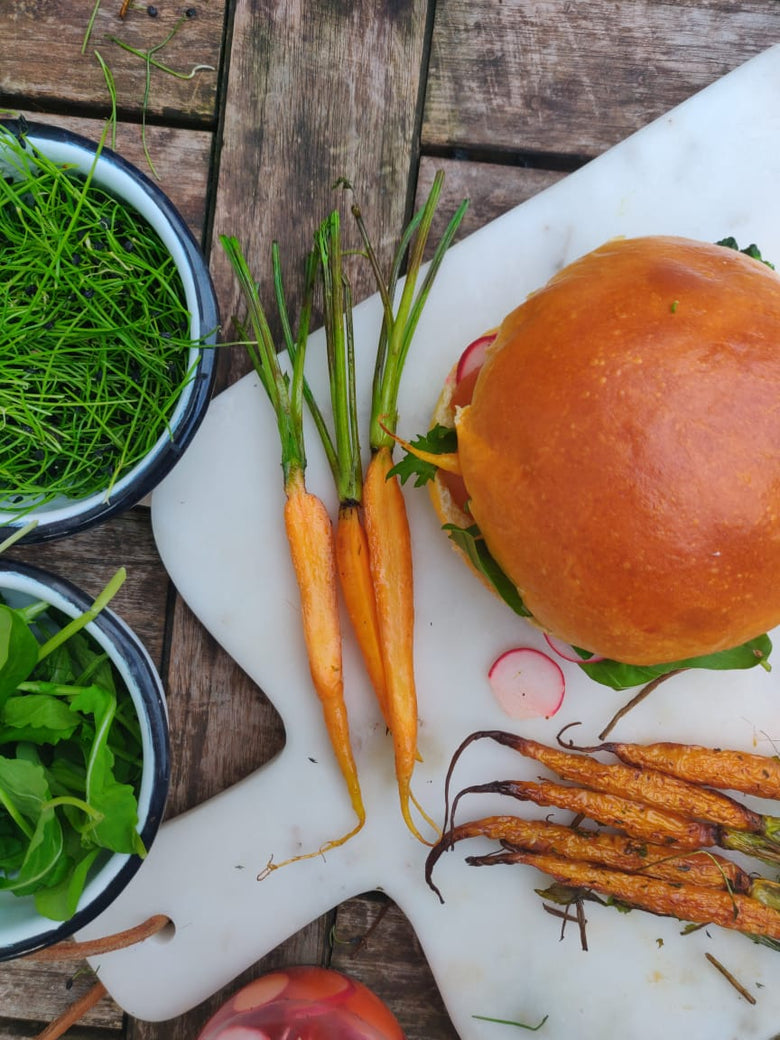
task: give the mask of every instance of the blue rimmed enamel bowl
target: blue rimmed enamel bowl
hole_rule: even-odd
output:
[[[167,712],[163,688],[156,669],[143,644],[123,620],[108,608],[104,608],[84,629],[96,647],[105,652],[112,663],[118,689],[123,685],[132,700],[140,729],[142,764],[136,795],[138,807],[137,832],[148,854],[163,817],[169,787],[170,759]],[[105,852],[93,864],[73,915],[64,921],[50,919],[38,914],[33,896],[0,891],[0,960],[9,960],[51,945],[72,935],[99,916],[122,891],[143,865],[143,855]],[[93,599],[66,580],[26,564],[0,559],[0,596],[9,607],[18,608],[40,601],[47,603],[64,622],[79,616],[92,605]]]
[[[186,223],[170,200],[150,178],[115,152],[66,129],[19,120],[0,120],[0,177],[19,178],[18,163],[11,150],[9,134],[52,161],[87,177],[92,170],[92,183],[134,209],[157,234],[174,261],[182,285],[185,307],[190,316],[188,369],[191,375],[178,397],[167,425],[151,449],[107,489],[82,498],[61,496],[31,502],[8,487],[0,488],[0,527],[15,528],[36,520],[36,527],[24,537],[29,543],[59,538],[89,528],[137,504],[167,475],[190,443],[208,407],[216,373],[216,345],[219,318],[217,300],[206,260]]]

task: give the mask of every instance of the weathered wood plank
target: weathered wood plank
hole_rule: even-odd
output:
[[[422,133],[422,148],[471,149],[491,155],[514,153],[565,155],[575,160],[601,152],[780,39],[780,9],[775,0],[617,0],[591,0],[586,4],[563,0],[501,0],[441,0],[437,5]]]
[[[97,978],[83,963],[42,964],[23,959],[5,964],[0,972],[0,1007],[3,1016],[0,1020],[0,1039],[4,1021],[12,1020],[31,1023],[48,1023],[91,989]],[[106,996],[83,1016],[79,1024],[118,1032],[123,1028],[123,1013],[110,997]],[[30,993],[35,993],[34,1005],[30,999]]]
[[[321,0],[307,4],[278,4],[263,0],[239,0],[235,11],[214,232],[238,235],[265,299],[270,300],[270,250],[273,239],[279,240],[294,313],[303,261],[316,225],[341,198],[331,187],[339,176],[350,179],[381,258],[386,263],[405,221],[409,203],[409,187],[416,162],[416,111],[425,46],[427,0],[367,0],[343,5]],[[242,312],[232,274],[215,237],[211,266],[225,319]],[[366,264],[352,286],[356,301],[372,291],[372,279]],[[247,370],[241,354],[232,355],[227,380]],[[355,244],[358,238],[349,219],[346,233]]]
[[[384,895],[378,893],[345,902],[337,909],[330,966],[361,981],[386,1002],[397,1018],[408,1040],[458,1040],[416,936],[408,920],[399,908]],[[386,955],[389,950],[396,951],[392,959]]]
[[[71,112],[75,106],[87,113],[110,112],[110,96],[95,51],[99,52],[115,79],[118,106],[122,114],[139,119],[145,106],[150,119],[170,119],[203,127],[214,127],[216,115],[216,90],[226,7],[225,0],[157,5],[158,17],[149,17],[146,4],[130,3],[126,18],[120,19],[121,0],[101,0],[84,54],[82,50],[94,2],[79,2],[77,13],[71,0],[28,0],[0,4],[0,106]],[[154,50],[153,59],[176,71],[177,75],[149,66],[147,61],[121,48],[116,39],[144,53]],[[209,66],[186,78],[197,65]],[[195,11],[194,17],[186,18],[185,9]],[[173,30],[175,34],[165,46],[161,46]]]
[[[551,186],[566,175],[562,172],[512,165],[502,165],[490,163],[471,163],[463,161],[422,156],[417,181],[416,206],[421,206],[424,202],[437,171],[444,171],[445,177],[440,203],[433,221],[428,253],[430,254],[439,240],[452,214],[463,199],[469,199],[469,206],[456,235],[456,241],[464,238],[539,192]]]
[[[198,241],[202,243],[209,195],[209,179],[214,134],[209,131],[189,130],[160,126],[147,126],[144,140],[141,127],[136,124],[119,122],[116,128],[116,137],[110,136],[105,142],[157,184],[175,205]],[[103,120],[37,113],[26,109],[21,112],[28,120],[60,126],[96,141],[100,140],[105,124]]]

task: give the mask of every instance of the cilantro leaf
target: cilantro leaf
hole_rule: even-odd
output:
[[[775,265],[769,261],[763,258],[759,249],[755,243],[751,244],[744,249],[740,249],[736,239],[732,236],[728,236],[714,244],[738,251],[763,263],[771,269],[775,270]]]
[[[438,468],[430,462],[420,459],[411,452],[407,451],[399,461],[390,471],[388,476],[397,476],[403,485],[410,477],[415,476],[414,487],[420,487],[434,479]],[[436,424],[424,435],[418,437],[410,442],[412,446],[432,454],[445,454],[457,451],[457,435],[454,428]]]

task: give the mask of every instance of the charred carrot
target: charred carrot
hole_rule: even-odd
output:
[[[411,540],[403,493],[397,476],[392,474],[394,438],[398,415],[398,396],[402,371],[423,307],[447,249],[464,214],[466,202],[459,207],[440,240],[417,293],[417,284],[433,217],[441,191],[444,175],[438,172],[424,207],[417,213],[404,232],[387,282],[383,277],[358,206],[352,206],[367,256],[372,266],[383,306],[384,318],[377,351],[373,383],[369,435],[371,456],[364,480],[363,507],[382,658],[385,671],[387,720],[394,746],[396,777],[402,815],[411,833],[426,843],[411,815],[412,804],[432,828],[437,828],[413,796],[411,784],[417,753],[418,711],[414,667],[414,602]],[[408,269],[396,310],[393,305],[400,269],[408,251]]]
[[[688,853],[671,853],[667,847],[608,832],[570,827],[543,820],[527,820],[519,817],[502,815],[488,817],[461,824],[445,834],[427,856],[425,876],[428,883],[434,889],[431,879],[433,868],[443,852],[461,840],[482,837],[499,841],[502,851],[492,851],[482,856],[468,856],[466,862],[471,865],[484,865],[492,863],[512,863],[516,851],[547,853],[653,877],[746,893],[750,892],[753,881],[749,874],[732,861],[709,851],[699,850]],[[769,890],[761,888],[764,897]]]
[[[741,751],[670,742],[660,742],[644,745],[616,742],[607,742],[591,747],[579,747],[567,742],[567,746],[590,753],[600,752],[611,753],[627,764],[642,768],[652,768],[690,782],[736,791],[766,799],[780,799],[780,758]]]
[[[588,755],[569,753],[505,731],[484,731],[480,736],[489,738],[543,764],[563,779],[584,785],[598,791],[614,794],[676,812],[681,815],[707,821],[725,827],[770,836],[777,831],[780,820],[755,812],[729,796],[648,767],[631,766],[625,763],[606,764]]]
[[[614,795],[593,791],[586,788],[570,787],[546,780],[537,781],[501,780],[468,787],[461,791],[453,802],[453,818],[459,801],[467,794],[482,793],[498,793],[546,807],[557,807],[589,818],[603,825],[616,828],[628,836],[660,845],[670,850],[687,851],[717,846],[721,839],[720,829],[714,825],[686,818],[678,814]]]
[[[652,913],[696,924],[713,925],[773,940],[780,940],[780,912],[740,893],[657,879],[610,869],[581,861],[568,860],[564,857],[526,852],[516,852],[516,861],[533,866],[562,884],[591,891],[603,896]]]
[[[352,752],[344,696],[342,668],[342,646],[336,582],[335,543],[332,524],[326,508],[319,498],[307,491],[305,483],[306,460],[302,419],[304,388],[303,369],[316,269],[315,256],[310,254],[307,262],[305,291],[295,348],[292,354],[293,367],[292,378],[282,372],[266,316],[261,304],[256,286],[237,239],[222,235],[221,241],[241,288],[247,307],[252,336],[247,341],[247,349],[258,377],[275,411],[281,444],[282,468],[285,497],[284,524],[300,596],[302,625],[312,681],[320,702],[327,731],[357,819],[357,825],[343,836],[330,840],[313,852],[294,857],[290,862],[316,855],[342,844],[363,826],[365,813],[354,757]],[[268,864],[267,871],[282,866]]]

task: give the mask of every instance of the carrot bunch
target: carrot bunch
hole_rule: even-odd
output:
[[[302,627],[313,685],[320,702],[327,731],[358,822],[347,834],[329,841],[312,853],[294,857],[298,860],[320,854],[345,842],[362,828],[366,815],[351,743],[345,703],[342,662],[342,640],[337,595],[335,539],[331,520],[325,504],[305,487],[306,456],[303,433],[304,365],[318,257],[312,251],[306,265],[304,300],[292,354],[292,378],[282,370],[269,326],[254,280],[237,238],[222,235],[221,242],[240,285],[247,307],[252,336],[247,338],[247,347],[257,375],[275,412],[280,439],[284,494],[284,525],[300,596]]]
[[[467,857],[469,865],[529,864],[552,877],[558,888],[540,893],[573,902],[594,894],[627,906],[697,924],[717,924],[773,946],[780,942],[780,884],[751,874],[715,849],[734,850],[775,866],[780,863],[779,818],[758,813],[723,791],[729,789],[767,798],[777,797],[779,770],[776,760],[752,754],[676,744],[647,745],[607,744],[578,753],[547,746],[504,731],[479,731],[466,738],[454,755],[446,780],[445,833],[429,854],[426,865],[427,883],[442,897],[432,880],[433,869],[442,854],[460,840],[480,836],[498,841],[500,847],[484,855]],[[449,791],[455,764],[471,742],[490,738],[549,768],[563,783],[552,780],[502,780],[466,787],[450,802]],[[475,793],[499,793],[539,805],[574,811],[575,821],[572,826],[505,815],[487,817],[455,825],[455,812],[463,796]],[[621,761],[607,764],[587,752],[612,751]],[[610,829],[605,831],[582,825],[588,819]]]
[[[465,201],[458,209],[437,246],[418,288],[427,241],[444,180],[439,172],[426,202],[404,231],[388,280],[384,281],[359,208],[352,207],[367,256],[376,277],[383,306],[383,321],[375,362],[369,436],[371,456],[364,478],[358,417],[350,283],[344,271],[340,216],[334,210],[315,232],[313,248],[307,260],[303,304],[295,334],[287,310],[277,243],[272,246],[275,296],[293,375],[283,373],[253,278],[236,239],[224,235],[221,241],[244,295],[252,334],[246,342],[252,362],[275,412],[280,436],[285,497],[285,527],[300,594],[303,629],[313,683],[321,703],[326,725],[358,822],[349,832],[296,861],[342,844],[362,827],[366,816],[351,745],[343,684],[338,594],[339,587],[372,685],[392,740],[402,816],[413,835],[425,842],[411,815],[412,804],[438,834],[438,830],[411,793],[411,779],[418,753],[413,635],[414,613],[411,540],[403,495],[397,479],[391,472],[400,378],[417,324],[444,255],[466,210]],[[332,418],[331,430],[303,372],[314,291],[321,284]],[[335,527],[322,501],[306,490],[302,412],[305,403],[309,408],[335,482],[339,505]],[[409,259],[397,309],[394,302],[402,265]]]

